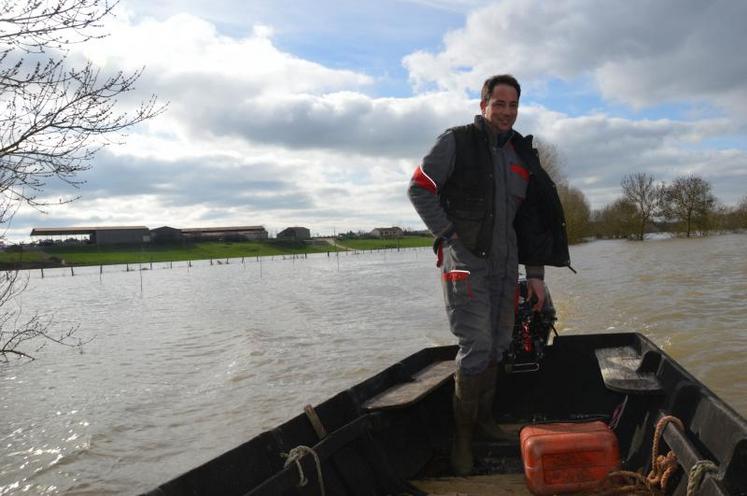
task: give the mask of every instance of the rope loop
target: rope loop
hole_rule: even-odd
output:
[[[308,454],[312,455],[315,461],[321,496],[325,496],[325,491],[320,460],[316,452],[311,447],[300,445],[288,451],[290,453],[281,453],[281,457],[286,458],[284,468],[288,467],[290,464],[295,463],[299,473],[299,481],[296,487],[304,487],[309,482],[305,475],[300,461],[302,457]]]
[[[596,494],[600,496],[637,495],[645,495],[650,496],[666,494],[667,485],[670,478],[678,468],[677,458],[673,450],[664,455],[658,454],[662,435],[667,424],[672,423],[683,432],[684,426],[680,419],[673,416],[664,416],[657,422],[652,443],[651,470],[647,477],[641,473],[629,471],[619,471],[611,472],[602,483]]]
[[[651,471],[648,475],[647,480],[649,487],[660,489],[662,493],[666,493],[666,490],[669,479],[678,468],[677,458],[674,452],[670,451],[665,455],[659,455],[659,447],[662,435],[665,428],[668,423],[673,423],[680,431],[684,431],[684,426],[681,420],[673,416],[663,416],[657,423],[652,444]]]
[[[597,496],[632,496],[636,495],[645,496],[652,496],[652,491],[648,488],[646,477],[638,472],[619,470],[610,472],[594,494]]]
[[[718,472],[718,466],[710,460],[699,460],[692,466],[688,475],[687,496],[693,496],[699,487],[706,473],[713,473]]]
[[[669,451],[666,455],[659,454],[660,443],[663,432],[668,423],[673,423],[680,431],[684,431],[684,426],[681,420],[673,416],[664,416],[657,422],[652,445],[651,471],[646,477],[642,473],[629,471],[620,471],[610,472],[594,495],[599,496],[631,496],[635,495],[648,496],[660,496],[666,494],[669,479],[678,468],[677,458],[673,451]],[[694,496],[699,487],[706,473],[713,473],[718,472],[718,466],[710,460],[700,460],[695,462],[689,471],[686,496]]]

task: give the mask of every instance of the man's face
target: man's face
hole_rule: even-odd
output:
[[[518,95],[516,89],[509,85],[499,84],[494,87],[489,99],[487,102],[481,102],[481,108],[483,116],[491,126],[495,130],[500,133],[504,133],[512,129],[517,117],[518,111]]]

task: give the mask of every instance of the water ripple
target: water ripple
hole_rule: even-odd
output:
[[[140,273],[110,268],[101,277],[93,270],[71,277],[62,271],[41,279],[32,274],[30,288],[23,294],[22,309],[50,314],[58,325],[79,325],[81,337],[95,337],[82,354],[49,346],[39,352],[38,360],[28,365],[0,364],[0,478],[0,496],[19,493],[88,495],[133,494],[145,491],[300,413],[304,403],[318,403],[423,347],[454,343],[447,324],[432,251],[424,249],[340,256],[339,270],[336,257],[316,256],[296,260],[275,258],[258,263],[160,267]],[[747,384],[741,369],[747,342],[747,266],[743,261],[746,235],[699,239],[596,242],[571,248],[577,276],[564,269],[549,269],[547,277],[560,318],[560,332],[599,332],[640,331],[651,338],[742,414],[747,414]]]

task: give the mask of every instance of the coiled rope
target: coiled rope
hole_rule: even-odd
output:
[[[595,493],[598,496],[636,495],[645,496],[654,494],[652,490],[648,487],[646,477],[637,472],[629,471],[615,471],[609,473],[606,478],[602,483],[601,489]]]
[[[300,445],[292,449],[291,449],[289,453],[281,453],[281,457],[286,458],[284,468],[289,466],[290,464],[295,463],[299,473],[299,481],[297,485],[299,487],[304,487],[308,482],[303,470],[300,459],[307,454],[311,454],[316,464],[317,476],[320,488],[320,492],[322,496],[325,496],[325,491],[320,461],[318,456],[312,448],[302,445]]]
[[[710,472],[714,473],[718,471],[718,466],[709,460],[698,460],[691,468],[688,477],[687,492],[687,496],[693,496],[700,485],[706,473]]]
[[[651,463],[652,468],[647,477],[641,473],[630,471],[620,471],[610,472],[602,484],[600,489],[596,494],[600,496],[633,495],[655,495],[666,494],[668,482],[678,467],[677,458],[673,451],[669,451],[666,455],[659,454],[661,438],[666,425],[671,422],[681,431],[684,431],[684,426],[681,420],[673,416],[664,416],[657,423],[652,444]],[[716,472],[719,468],[709,460],[699,460],[692,466],[688,476],[687,496],[694,496],[706,472]]]
[[[654,435],[651,460],[652,464],[652,469],[647,478],[648,486],[652,488],[656,488],[660,489],[662,493],[666,493],[667,485],[670,477],[678,469],[677,458],[674,452],[670,451],[665,455],[659,455],[659,447],[663,431],[667,424],[671,422],[680,430],[684,432],[684,426],[681,420],[673,416],[664,416],[657,423]]]
[[[681,421],[673,416],[664,416],[657,422],[652,443],[651,464],[651,470],[647,477],[638,472],[628,471],[616,471],[609,474],[602,484],[602,489],[598,494],[603,496],[626,495],[650,495],[665,494],[669,479],[678,467],[676,455],[671,451],[665,455],[659,455],[660,439],[667,424],[671,422],[683,432],[684,427]]]

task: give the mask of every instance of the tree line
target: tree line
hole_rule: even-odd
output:
[[[658,181],[652,175],[642,172],[634,172],[623,177],[620,184],[621,190],[620,196],[610,203],[599,209],[592,210],[584,194],[580,189],[570,186],[561,171],[561,158],[555,146],[543,141],[537,141],[537,147],[542,164],[555,181],[565,213],[569,242],[577,243],[589,238],[608,239],[630,239],[643,240],[647,233],[665,232],[688,237],[716,232],[738,231],[747,228],[747,194],[736,206],[730,207],[722,204],[713,194],[711,184],[703,178],[693,174],[676,177],[669,183]]]
[[[630,238],[643,240],[647,232],[667,232],[688,237],[695,235],[706,235],[712,232],[734,231],[747,228],[747,195],[734,207],[725,206],[713,195],[711,184],[703,178],[692,174],[674,178],[671,183],[655,182],[655,178],[647,173],[637,172],[625,176],[621,182],[622,193],[621,197],[593,214],[590,220],[590,235],[603,238]]]

